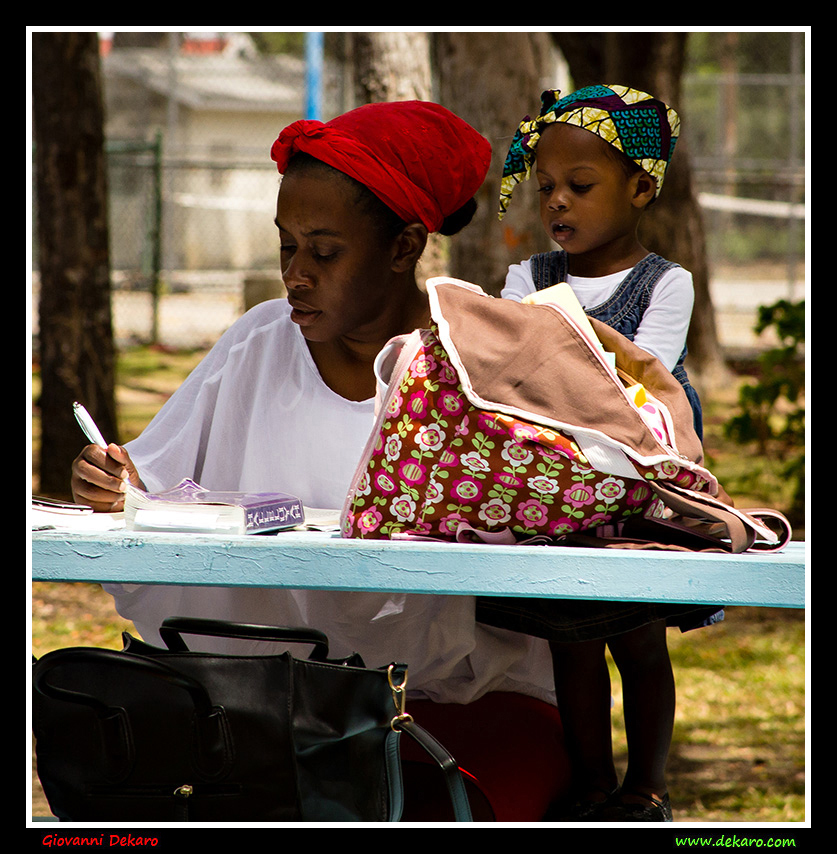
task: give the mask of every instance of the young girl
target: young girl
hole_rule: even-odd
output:
[[[696,430],[701,435],[701,405],[684,372],[685,342],[694,298],[690,273],[650,252],[638,241],[637,230],[642,214],[658,197],[679,131],[678,114],[657,99],[625,86],[588,86],[560,100],[557,89],[543,92],[541,112],[534,120],[526,117],[515,134],[504,169],[500,219],[507,209],[514,186],[535,167],[543,226],[560,249],[511,266],[502,296],[519,300],[536,290],[564,281],[570,285],[588,314],[605,322],[657,357],[680,379],[692,405]],[[578,821],[672,821],[665,772],[673,725],[676,691],[666,645],[666,624],[688,628],[719,618],[716,608],[588,601],[479,599],[476,614],[481,621],[548,639],[552,651],[558,701],[572,763],[574,795],[569,805],[554,814]],[[622,677],[629,764],[623,784],[618,788],[611,743],[610,683],[604,648],[608,647]]]
[[[686,355],[686,340],[694,297],[691,274],[680,266],[648,252],[638,241],[637,230],[642,213],[658,198],[679,132],[679,119],[675,111],[645,93],[622,86],[589,86],[559,100],[558,89],[543,92],[541,113],[535,120],[524,119],[515,135],[504,168],[500,204],[501,220],[517,183],[528,178],[534,163],[539,189],[541,219],[547,233],[561,249],[533,257],[509,269],[503,296],[519,300],[529,293],[560,282],[568,282],[589,315],[607,323],[659,359],[681,382],[692,406],[696,433],[702,439],[702,417],[699,397],[690,384],[683,365]]]

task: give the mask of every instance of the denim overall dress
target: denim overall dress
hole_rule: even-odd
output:
[[[603,322],[633,341],[643,316],[650,302],[654,288],[665,272],[680,265],[664,259],[656,254],[650,253],[632,269],[609,299],[594,308],[584,307],[586,314]],[[541,290],[557,283],[566,282],[568,273],[568,260],[566,251],[560,250],[532,256],[530,260],[532,276],[536,289]],[[682,384],[693,411],[694,428],[699,438],[703,439],[702,409],[698,394],[690,384],[684,365],[687,350],[685,346],[671,374]]]
[[[613,636],[658,620],[686,631],[719,622],[724,618],[724,611],[713,605],[675,604],[644,602],[613,602],[598,600],[572,600],[502,597],[476,597],[476,618],[478,622],[559,642],[579,642]],[[678,265],[650,253],[633,268],[610,298],[600,305],[584,312],[605,323],[632,340],[650,301],[654,287],[665,272]],[[567,280],[567,256],[563,250],[531,256],[532,275],[537,291]],[[683,364],[686,354],[685,347],[672,373],[683,386],[692,407],[695,429],[702,441],[702,411],[698,395],[690,384]]]

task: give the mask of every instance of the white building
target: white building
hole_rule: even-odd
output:
[[[161,132],[163,144],[163,268],[189,270],[275,268],[278,262],[278,241],[273,221],[279,176],[268,153],[281,128],[305,115],[306,73],[305,60],[290,55],[262,56],[245,33],[205,34],[153,33],[145,40],[150,46],[115,47],[104,38],[102,62],[106,108],[106,135],[109,141],[151,141]],[[121,266],[120,258],[134,256],[141,227],[136,225],[137,177],[115,166],[111,169],[112,251],[115,267]],[[327,67],[322,82],[324,119],[343,111],[341,76]]]

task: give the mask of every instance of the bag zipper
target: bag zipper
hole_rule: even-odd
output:
[[[238,784],[183,783],[179,785],[167,784],[159,784],[115,786],[99,784],[88,787],[88,793],[95,797],[110,796],[115,798],[128,797],[170,798],[174,797],[185,800],[191,797],[205,797],[241,794],[242,786]]]

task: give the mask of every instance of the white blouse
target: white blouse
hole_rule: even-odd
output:
[[[188,476],[212,490],[286,491],[296,495],[309,507],[340,509],[374,421],[374,401],[352,402],[339,396],[324,384],[285,299],[258,305],[237,321],[223,336],[138,438],[126,446],[149,491],[164,489]],[[409,684],[416,694],[441,702],[468,703],[490,691],[512,691],[554,701],[551,657],[546,642],[474,622],[474,597],[268,589],[106,584],[120,614],[132,622],[145,641],[160,645],[159,626],[166,616],[195,616],[243,622],[315,627],[329,635],[331,656],[360,652],[367,666],[378,667],[399,659],[410,666]],[[277,651],[278,645],[247,641],[188,637],[190,649],[244,654]]]

